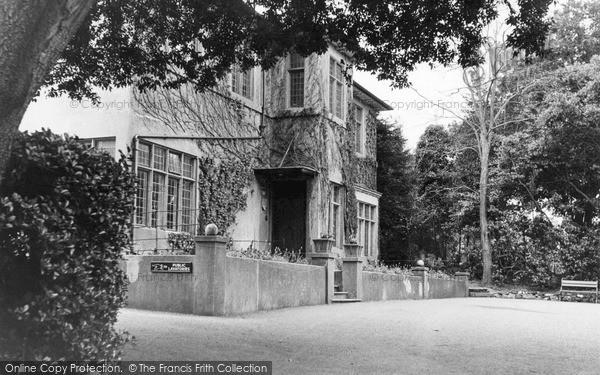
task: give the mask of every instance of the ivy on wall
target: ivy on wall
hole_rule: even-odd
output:
[[[199,159],[200,178],[199,179],[199,200],[200,208],[199,223],[201,228],[210,223],[215,223],[222,233],[228,229],[235,221],[235,217],[236,213],[246,208],[247,202],[247,190],[252,180],[252,168],[248,166],[249,164],[237,159],[226,159],[216,160],[213,158],[205,157]]]
[[[344,224],[346,237],[356,235],[357,219],[356,185],[376,190],[375,130],[371,113],[366,124],[366,158],[356,158],[356,134],[351,86],[346,86],[345,97],[347,110],[345,126],[333,121],[326,106],[327,91],[326,78],[322,74],[322,59],[314,54],[306,58],[306,96],[303,110],[290,110],[286,102],[287,72],[285,62],[280,63],[265,77],[267,86],[272,90],[266,98],[266,112],[260,113],[245,107],[243,102],[230,93],[230,89],[226,85],[198,95],[185,88],[177,90],[162,90],[149,95],[135,94],[143,110],[151,115],[142,118],[166,124],[175,133],[184,132],[201,136],[232,136],[236,137],[263,136],[260,141],[230,141],[198,142],[199,153],[212,156],[199,160],[199,229],[209,223],[215,223],[224,234],[234,224],[236,214],[246,208],[247,192],[253,177],[251,167],[272,168],[291,166],[310,166],[318,172],[311,184],[308,194],[319,192],[319,236],[328,232],[328,213],[332,190],[330,171],[340,170],[346,197]],[[185,247],[185,240],[173,237],[170,243],[173,248]]]
[[[376,190],[377,186],[376,179],[377,175],[376,174],[377,162],[375,158],[366,157],[368,158],[356,158],[356,169],[359,171],[356,175],[357,178],[355,184],[363,186],[372,190]]]
[[[370,112],[366,124],[366,128],[365,149],[366,153],[365,157],[358,157],[356,154],[357,147],[356,142],[356,134],[357,130],[354,118],[355,113],[349,104],[349,110],[347,116],[348,120],[346,124],[346,128],[336,127],[336,135],[335,139],[340,150],[341,155],[341,159],[339,163],[346,192],[346,207],[344,219],[344,227],[347,239],[357,234],[357,211],[356,186],[362,186],[376,191],[376,172],[377,168],[376,153],[376,120]]]

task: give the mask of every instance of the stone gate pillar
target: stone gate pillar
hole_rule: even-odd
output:
[[[424,299],[428,299],[429,297],[429,280],[428,273],[429,267],[418,266],[412,268],[411,271],[415,276],[420,276],[421,278],[422,291],[421,298]]]
[[[460,281],[464,283],[465,297],[469,297],[469,289],[468,285],[469,275],[471,275],[467,272],[456,272],[455,275],[459,282]]]
[[[334,259],[335,257],[331,251],[333,240],[327,239],[313,239],[315,252],[307,254],[307,258],[311,259],[311,264],[325,267],[326,277],[326,303],[331,305],[334,295],[334,276],[335,266]]]
[[[361,300],[363,295],[363,282],[362,284],[363,268],[362,246],[355,244],[344,244],[345,256],[342,260],[343,261],[342,272],[342,278],[343,290],[348,293],[348,299],[357,299]]]
[[[217,235],[218,231],[214,224],[208,224],[205,230],[205,236],[195,236],[196,247],[195,250],[195,261],[194,267],[198,270],[195,271],[194,296],[194,314],[214,316],[224,315],[225,297],[226,255],[226,250],[227,238],[223,237]]]

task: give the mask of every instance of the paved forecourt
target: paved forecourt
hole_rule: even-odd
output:
[[[136,336],[135,344],[126,346],[124,360],[206,360],[221,361],[264,360],[273,361],[273,374],[304,373],[335,374],[600,374],[600,304],[483,298],[459,298],[420,301],[410,300],[301,307],[230,317],[209,317],[125,309],[120,313],[118,327]]]

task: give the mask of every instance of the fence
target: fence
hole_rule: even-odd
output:
[[[148,211],[138,212],[134,221],[132,237],[133,245],[133,253],[139,255],[192,255],[195,251],[195,246],[194,237],[202,232],[200,223],[195,219],[197,215],[191,213],[199,210],[197,209],[186,209],[188,210],[168,211]],[[264,251],[274,249],[279,245],[270,241],[263,241],[255,239],[230,239],[227,246],[239,249],[257,248]],[[183,224],[181,219],[185,214],[192,218],[193,224],[186,220]],[[174,219],[168,222],[160,219],[165,217],[170,214]],[[141,222],[145,224],[140,224],[138,217],[147,218]],[[158,220],[149,220],[154,217],[159,218]]]

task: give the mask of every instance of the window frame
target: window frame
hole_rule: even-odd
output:
[[[377,234],[378,212],[378,206],[365,202],[357,200],[357,240],[359,244],[363,246],[363,255],[368,258],[374,257],[375,255]]]
[[[353,118],[355,126],[355,131],[356,153],[361,156],[366,155],[366,119],[367,109],[361,105],[355,102],[353,106],[354,109]],[[360,120],[358,113],[359,109],[361,111]]]
[[[133,220],[134,226],[154,228],[170,231],[185,232],[194,234],[197,198],[198,158],[193,155],[155,143],[139,140],[135,152],[136,191],[135,208]],[[140,146],[148,146],[148,165],[139,163]],[[184,186],[189,186],[190,197],[184,197]],[[179,163],[179,168],[174,168],[173,163],[176,159]],[[186,167],[185,162],[192,165]],[[156,158],[159,153],[163,156]],[[143,192],[143,198],[139,198]],[[140,202],[144,207],[140,208]],[[184,203],[190,206],[184,207]],[[171,197],[172,202],[168,202]],[[173,158],[171,155],[178,156]],[[143,176],[140,172],[144,172]]]
[[[338,248],[342,248],[344,235],[343,215],[345,204],[345,190],[342,185],[331,182],[331,195],[329,203],[328,226],[330,235],[333,235],[334,242],[334,246]]]
[[[291,53],[288,57],[287,62],[287,66],[288,70],[287,75],[287,108],[304,108],[306,103],[306,58],[297,53]],[[301,97],[301,103],[296,103],[293,101],[295,97],[293,94],[292,79],[292,75],[297,73],[301,73],[302,79],[298,81],[301,85],[302,96]],[[302,66],[293,66],[293,62],[295,57],[302,59]]]
[[[329,83],[328,87],[329,93],[328,99],[329,111],[331,115],[344,121],[346,116],[345,90],[344,65],[341,61],[330,55],[329,64]],[[339,99],[337,96],[339,88]]]
[[[235,65],[232,70],[231,75],[231,92],[249,100],[254,102],[254,69],[252,68],[242,71],[238,65]],[[245,87],[247,88],[247,92],[244,92]],[[247,81],[247,87],[245,85]]]
[[[113,137],[102,137],[84,138],[80,138],[79,141],[80,143],[88,145],[93,148],[99,150],[106,152],[114,158],[116,158],[116,150],[117,152],[116,143],[116,137],[112,136]],[[113,142],[115,147],[109,148],[99,148],[98,145],[100,142],[104,142],[106,141]]]

